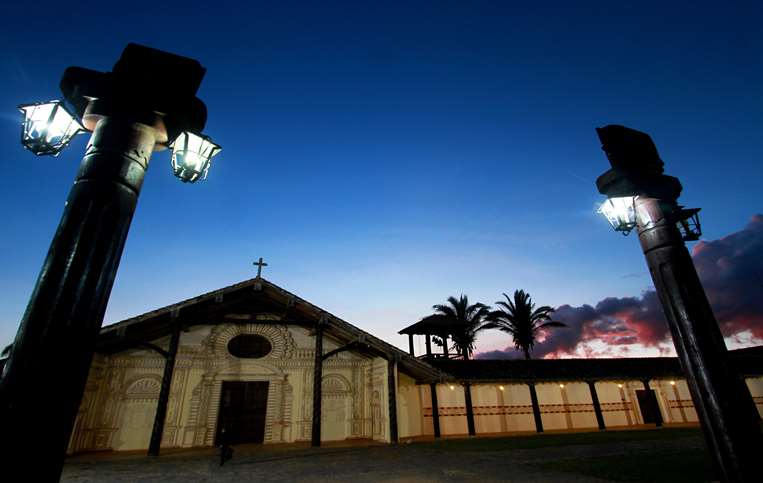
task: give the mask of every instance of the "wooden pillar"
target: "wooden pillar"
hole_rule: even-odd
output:
[[[466,410],[467,423],[468,431],[469,436],[475,436],[476,432],[474,418],[472,402],[470,386],[470,382],[464,382],[463,384],[464,390]]]
[[[432,410],[432,414],[434,431],[434,437],[439,438],[441,437],[439,417],[439,409],[437,391],[436,387],[436,383],[430,383],[430,389]]]
[[[414,348],[414,343],[413,334],[411,333],[408,334],[409,340],[409,351],[410,355],[415,357]]]
[[[311,445],[318,448],[321,444],[321,413],[322,392],[321,387],[322,383],[323,327],[323,322],[319,321],[315,330],[315,350],[314,367],[313,390],[313,404],[312,427],[312,434]]]
[[[595,381],[591,380],[587,381],[591,397],[598,426],[599,430],[605,430],[606,428],[597,392],[595,385]]]
[[[165,364],[152,432],[149,444],[148,456],[159,456],[161,443],[167,411],[167,407],[173,374],[180,335],[180,325],[176,323],[171,334],[168,351],[167,355],[165,359]]]
[[[431,348],[431,336],[430,334],[426,334],[426,354],[431,357],[432,353]]]
[[[396,362],[394,358],[389,358],[387,362],[388,374],[388,401],[389,407],[388,411],[389,415],[390,433],[390,442],[395,445],[398,441],[397,407],[396,390],[396,378],[395,376]]]
[[[445,335],[442,337],[443,343],[443,354],[445,359],[447,359],[449,358],[448,347],[448,339],[447,335]]]
[[[659,404],[655,392],[650,388],[649,383],[649,379],[647,378],[642,380],[645,389],[648,397],[650,401],[653,406],[655,419],[655,423],[656,427],[662,427],[663,420]]]
[[[534,418],[537,432],[543,432],[543,426],[541,414],[536,389],[534,383],[528,383],[533,411]]]

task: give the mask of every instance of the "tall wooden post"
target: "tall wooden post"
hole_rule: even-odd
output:
[[[430,390],[432,410],[433,423],[434,433],[434,438],[441,438],[439,415],[439,409],[437,391],[436,387],[436,383],[430,383]]]
[[[431,336],[430,334],[426,334],[426,354],[431,357],[432,353],[431,348]]]
[[[390,442],[394,444],[398,443],[397,405],[396,392],[396,378],[395,376],[396,362],[394,358],[390,357],[387,362],[388,374],[388,407],[390,430]]]
[[[449,359],[448,342],[448,337],[449,336],[446,335],[442,336],[443,346],[443,354],[445,359]]]
[[[165,362],[165,364],[157,406],[148,452],[148,456],[159,456],[161,441],[162,440],[168,402],[180,336],[180,324],[176,323],[171,334],[168,351]]]
[[[468,431],[469,436],[475,436],[476,433],[473,410],[472,400],[469,381],[463,383],[464,390],[466,410],[467,423]]]
[[[414,349],[414,345],[413,334],[411,333],[408,334],[409,342],[409,351],[410,355],[415,357]]]
[[[588,384],[591,397],[598,426],[599,430],[605,430],[606,428],[597,392],[595,385],[595,381],[591,380],[588,380],[587,383]]]
[[[312,428],[312,436],[311,445],[318,448],[321,444],[321,412],[322,392],[321,388],[322,380],[322,366],[323,344],[323,331],[324,327],[323,320],[318,322],[315,331],[315,350],[314,367],[313,390],[313,405]]]
[[[528,383],[530,393],[531,401],[535,423],[537,432],[543,432],[543,426],[541,414],[536,389],[534,383]]]
[[[656,427],[662,427],[663,420],[656,394],[649,386],[649,379],[645,377],[642,382],[646,391],[647,396],[650,402],[653,406],[655,419],[655,423]]]

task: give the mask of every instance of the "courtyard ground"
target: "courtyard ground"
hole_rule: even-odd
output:
[[[606,481],[690,482],[714,480],[712,466],[698,428],[660,428],[639,430],[580,433],[558,433],[513,437],[488,437],[404,443],[394,446],[373,444],[348,446],[340,445],[315,449],[299,445],[268,446],[248,445],[236,447],[233,459],[220,468],[217,453],[214,449],[167,451],[160,458],[150,458],[140,454],[99,454],[75,456],[66,461],[62,482],[178,482],[225,481],[292,482],[296,481],[371,482],[505,481],[530,482],[583,482]]]

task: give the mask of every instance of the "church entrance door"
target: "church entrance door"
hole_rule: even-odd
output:
[[[224,428],[228,444],[257,443],[262,443],[264,439],[266,413],[269,382],[254,382],[224,381],[222,385],[219,415],[218,414],[217,444],[222,443],[221,434]]]

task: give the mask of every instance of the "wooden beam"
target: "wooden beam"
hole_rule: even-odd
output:
[[[430,390],[432,409],[434,436],[436,438],[441,438],[439,415],[439,409],[437,391],[435,383],[430,383]]]
[[[148,452],[148,456],[157,456],[159,455],[165,420],[166,419],[167,407],[173,374],[176,356],[178,348],[180,335],[180,324],[176,324],[172,333],[169,345],[168,355],[166,359],[156,412]]]
[[[136,347],[142,347],[147,349],[152,350],[160,354],[163,358],[167,359],[169,356],[169,352],[156,345],[152,343],[146,342],[140,342],[136,344]]]
[[[390,358],[387,363],[388,373],[388,394],[390,434],[390,442],[395,445],[398,441],[397,405],[396,392],[396,379],[395,375],[396,371],[396,362],[394,358]]]
[[[430,334],[426,334],[426,352],[427,356],[431,356],[432,355],[431,346],[431,336]]]
[[[414,345],[413,334],[411,333],[408,334],[409,342],[409,353],[410,355],[415,357],[414,349]]]
[[[543,432],[543,426],[539,404],[536,390],[534,382],[528,383],[533,411],[534,418],[537,432]]]
[[[466,410],[466,414],[468,431],[469,436],[476,436],[476,431],[473,410],[472,400],[469,381],[463,383],[464,390]]]
[[[598,426],[599,430],[605,430],[606,428],[597,392],[595,385],[595,381],[591,380],[587,381],[591,397]]]
[[[316,325],[315,336],[315,349],[314,366],[313,389],[313,404],[312,427],[312,436],[311,445],[318,448],[321,444],[321,414],[322,392],[321,388],[322,380],[323,344],[323,332],[324,326],[323,319]]]
[[[358,341],[354,341],[331,351],[327,353],[322,356],[322,360],[325,360],[337,354],[351,350],[359,349],[364,346]]]
[[[655,420],[656,427],[661,427],[663,423],[663,420],[659,404],[656,397],[656,393],[650,388],[649,384],[650,378],[645,378],[641,381],[644,386],[646,393],[648,399],[653,408]]]

